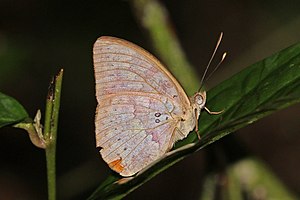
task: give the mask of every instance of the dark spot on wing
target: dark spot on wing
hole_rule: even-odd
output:
[[[155,113],[155,117],[160,117],[161,115],[161,113],[157,112],[159,113]]]

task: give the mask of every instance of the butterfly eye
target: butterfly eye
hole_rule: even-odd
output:
[[[202,105],[204,101],[204,98],[199,94],[195,96],[195,103],[198,105]]]

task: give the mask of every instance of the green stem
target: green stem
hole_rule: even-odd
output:
[[[167,9],[160,3],[156,0],[135,0],[131,1],[134,12],[138,21],[146,30],[150,37],[151,43],[162,60],[166,64],[169,69],[179,81],[189,96],[199,89],[200,83],[197,74],[192,66],[188,62],[184,53],[182,49],[179,41],[171,26],[171,22],[169,21]]]
[[[50,86],[46,103],[45,120],[44,128],[44,132],[45,140],[47,145],[46,150],[47,174],[48,184],[48,200],[56,200],[56,147],[57,133],[57,129],[59,113],[60,101],[63,70],[61,70],[55,79],[55,83],[51,82]]]

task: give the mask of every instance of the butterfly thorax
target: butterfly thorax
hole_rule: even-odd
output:
[[[194,94],[190,99],[191,106],[185,110],[182,116],[180,116],[177,126],[177,128],[174,137],[174,142],[186,138],[189,133],[190,132],[195,129],[196,123],[198,123],[198,120],[200,115],[201,109],[203,109],[205,105],[206,97],[206,93],[205,91],[201,91]]]

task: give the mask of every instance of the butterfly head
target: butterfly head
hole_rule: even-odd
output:
[[[194,115],[195,123],[195,127],[196,133],[198,130],[198,120],[202,109],[205,108],[206,98],[206,92],[205,90],[201,90],[197,92],[191,97],[190,98],[191,105]]]
[[[203,90],[203,91],[198,92],[194,94],[193,98],[193,102],[197,108],[201,109],[200,110],[204,108],[206,101],[206,91]]]
[[[193,110],[195,110],[196,118],[198,119],[199,116],[201,111],[205,106],[206,100],[206,91],[202,90],[203,91],[196,92],[191,98],[191,102]]]

